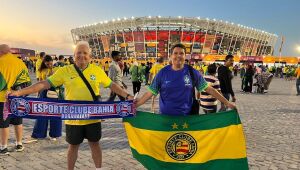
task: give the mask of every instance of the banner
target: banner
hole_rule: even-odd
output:
[[[104,102],[82,101],[59,100],[53,99],[33,98],[25,97],[15,97],[9,96],[8,100],[5,104],[4,111],[4,118],[5,120],[8,116],[13,117],[17,117],[35,119],[39,118],[52,119],[75,120],[100,119],[115,118],[130,117],[135,114],[135,110],[133,106],[133,101]]]
[[[246,145],[241,122],[238,113],[234,110],[203,115],[185,116],[171,116],[161,115],[145,112],[138,112],[135,117],[123,119],[129,143],[133,155],[146,169],[170,169],[175,170],[194,169],[217,170],[248,170],[248,163],[246,155]]]

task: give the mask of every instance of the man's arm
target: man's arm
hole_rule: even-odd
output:
[[[229,85],[230,83],[230,93],[232,97],[232,101],[235,102],[236,100],[235,95],[232,88],[232,83],[230,81]]]
[[[144,95],[139,99],[137,99],[136,107],[137,106],[138,107],[142,105],[150,99],[153,95],[151,92],[148,92],[144,93]]]
[[[228,77],[227,73],[228,73],[225,67],[221,67],[221,70],[219,67],[218,72],[218,78],[221,85],[221,82],[224,86],[225,84],[227,91],[228,89],[230,94],[231,94],[233,101],[237,100],[235,99],[235,95],[232,89],[232,84],[230,79],[228,79]]]
[[[198,90],[196,94],[196,99],[198,99],[199,101],[201,94]]]
[[[113,79],[116,77],[116,73],[115,69],[113,65],[112,64],[109,68],[108,76],[112,81],[116,81]]]
[[[17,91],[10,91],[6,94],[9,96],[18,96],[16,97],[27,95],[38,92],[43,90],[48,89],[51,87],[50,83],[47,81],[41,81],[33,85]]]
[[[148,81],[150,81],[147,83],[151,83],[151,82],[153,79],[153,75],[154,74],[150,73]]]
[[[223,103],[228,107],[232,109],[235,109],[236,108],[235,104],[234,104],[230,102],[225,98],[216,90],[212,87],[210,86],[208,86],[205,90],[206,92],[210,94],[221,102]]]
[[[130,95],[123,89],[118,85],[115,83],[113,81],[110,87],[111,90],[117,94],[129,100],[133,100],[133,96]]]

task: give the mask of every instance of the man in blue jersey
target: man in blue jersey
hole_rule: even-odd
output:
[[[209,85],[198,71],[185,64],[185,60],[186,52],[185,46],[181,44],[175,44],[171,49],[171,58],[172,64],[165,67],[161,69],[155,77],[152,83],[148,88],[148,92],[145,93],[141,98],[136,100],[136,106],[138,107],[143,104],[148,100],[154,95],[160,93],[159,104],[159,109],[161,114],[172,115],[188,115],[192,112],[192,108],[194,97],[194,88],[193,84],[195,84],[196,89],[200,92],[205,90],[206,92],[222,102],[229,108],[235,109],[236,105],[230,102],[222,96],[219,92]]]

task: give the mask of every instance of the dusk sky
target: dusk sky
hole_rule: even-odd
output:
[[[0,44],[5,43],[13,47],[28,48],[53,54],[72,54],[72,47],[73,43],[71,37],[70,30],[79,26],[116,18],[147,16],[172,16],[201,17],[228,21],[263,30],[268,32],[277,34],[279,36],[275,50],[275,55],[278,55],[278,48],[282,34],[286,40],[283,49],[282,56],[300,56],[300,51],[296,50],[300,43],[300,0],[212,0],[208,1],[200,0],[153,0],[149,1],[141,0],[111,0],[107,1],[101,0],[7,0],[0,0]]]

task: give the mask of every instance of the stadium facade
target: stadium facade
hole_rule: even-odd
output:
[[[191,58],[198,59],[208,54],[221,55],[231,54],[241,56],[261,56],[272,55],[274,51],[274,46],[278,37],[277,35],[238,24],[231,23],[227,21],[196,17],[197,18],[187,17],[165,17],[157,16],[153,17],[142,17],[120,18],[79,27],[71,30],[71,32],[74,44],[82,40],[88,41],[92,49],[93,55],[100,58],[108,56],[110,51],[117,50],[121,51],[124,57],[139,57],[137,58],[152,57],[169,56],[171,46],[176,43],[181,43],[185,45],[187,50],[187,55]]]

